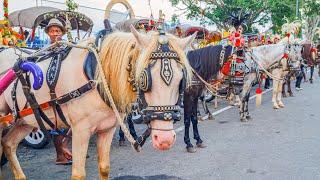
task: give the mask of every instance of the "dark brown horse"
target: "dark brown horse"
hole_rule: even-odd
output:
[[[220,61],[225,62],[232,52],[232,47],[228,46],[224,47],[220,45],[215,46],[210,46],[188,52],[188,58],[189,62],[192,67],[201,78],[207,82],[213,79],[216,79],[219,72],[221,68]],[[192,153],[196,151],[192,144],[190,140],[189,133],[189,129],[192,121],[194,137],[197,147],[201,148],[205,147],[201,138],[200,137],[198,129],[197,111],[198,107],[198,100],[202,93],[205,87],[199,80],[195,75],[194,78],[193,85],[188,88],[185,92],[184,97],[184,118],[185,130],[184,141],[186,144],[187,151]],[[225,52],[223,59],[220,59],[222,50]]]
[[[311,69],[310,72],[310,77],[309,79],[310,83],[313,83],[313,76],[314,68],[316,64],[315,51],[313,51],[313,48],[311,43],[306,43],[302,45],[302,57],[310,68]]]

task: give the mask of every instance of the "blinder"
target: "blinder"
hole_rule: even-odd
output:
[[[132,105],[131,113],[132,117],[132,121],[137,124],[149,124],[152,120],[173,121],[175,122],[180,120],[182,116],[181,113],[181,109],[183,106],[183,101],[184,91],[186,87],[187,79],[187,72],[185,66],[182,65],[176,52],[171,51],[168,42],[167,37],[162,34],[161,33],[158,42],[158,47],[156,52],[152,52],[150,58],[151,60],[147,67],[143,70],[139,77],[139,80],[137,90],[137,100]],[[152,80],[151,69],[153,68],[157,61],[161,61],[160,77],[165,83],[168,87],[170,85],[173,78],[173,70],[171,64],[171,60],[174,60],[183,66],[182,73],[183,73],[183,77],[179,85],[179,95],[177,103],[175,105],[159,106],[149,106],[145,99],[145,93],[151,91],[152,87]]]

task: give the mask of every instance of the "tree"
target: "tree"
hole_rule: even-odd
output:
[[[296,20],[297,17],[295,15],[295,0],[269,0],[268,5],[269,3],[269,11],[271,19],[273,26],[271,27],[273,31],[277,33],[281,33],[281,27],[284,23],[288,23],[285,21],[287,20],[291,21]]]
[[[266,4],[264,0],[223,0],[219,1],[213,0],[170,0],[173,6],[177,7],[181,14],[186,14],[188,19],[200,20],[202,24],[215,24],[218,28],[222,28],[226,29],[232,26],[238,27],[240,24],[244,24],[250,28],[253,23],[260,22],[266,20],[266,16],[258,18],[264,11]]]
[[[245,30],[250,31],[252,30],[252,25],[255,23],[265,24],[270,18],[268,16],[268,1],[264,0],[170,0],[173,6],[177,7],[181,14],[186,14],[188,19],[200,20],[202,24],[214,24],[220,29],[227,29],[231,26],[234,26],[236,29],[240,24],[245,25]]]
[[[315,37],[317,31],[320,25],[320,13],[319,15],[320,9],[320,0],[304,0],[302,6],[302,12],[303,22],[306,38],[311,41],[313,41]]]

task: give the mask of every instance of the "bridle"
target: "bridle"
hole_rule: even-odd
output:
[[[186,77],[187,79],[186,67],[181,62],[177,53],[170,50],[168,40],[164,32],[160,32],[160,35],[158,41],[158,46],[157,50],[151,53],[150,57],[150,61],[147,66],[142,72],[139,77],[138,83],[131,81],[137,94],[137,99],[132,105],[131,116],[132,114],[132,121],[137,124],[147,124],[148,126],[149,132],[151,132],[150,130],[170,131],[174,129],[160,129],[152,128],[150,124],[153,120],[169,121],[173,121],[175,122],[181,120],[181,109],[183,106],[183,101],[184,91],[186,87]],[[173,78],[173,70],[171,64],[173,60],[180,64],[183,68],[182,67],[183,76],[179,86],[179,96],[177,101],[175,105],[154,106],[150,106],[147,102],[145,98],[145,93],[150,92],[152,88],[152,79],[151,70],[158,61],[162,62],[161,63],[160,76],[164,83],[169,87]]]
[[[295,72],[299,70],[299,67],[293,67],[293,63],[300,61],[299,57],[297,55],[298,51],[297,53],[296,46],[299,46],[299,44],[293,44],[291,45],[287,45],[289,46],[288,49],[287,49],[290,55],[287,61],[287,66],[289,73],[289,74]],[[293,53],[295,54],[293,58],[291,55],[292,51],[292,47],[294,52]]]

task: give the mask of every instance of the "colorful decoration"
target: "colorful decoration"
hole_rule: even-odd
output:
[[[3,28],[0,28],[0,45],[11,46],[26,47],[26,44],[24,40],[24,36],[13,30],[9,25],[9,21],[8,16],[9,16],[8,9],[8,0],[4,0],[3,3],[4,19],[0,21],[0,24],[3,25]]]
[[[79,5],[75,2],[73,1],[75,0],[66,0],[66,2],[65,2],[67,6],[67,10],[70,11],[72,11],[73,12],[77,10]]]
[[[8,26],[8,20],[9,16],[8,9],[8,0],[4,0],[3,3],[4,18],[5,24],[6,25]]]

